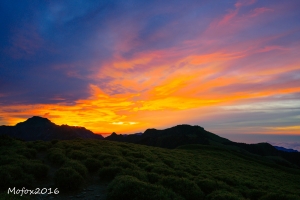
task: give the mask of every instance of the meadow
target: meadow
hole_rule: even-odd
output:
[[[41,141],[26,142],[10,138],[5,136],[1,136],[0,143],[0,199],[33,199],[37,196],[7,194],[8,187],[25,188],[45,187],[58,188],[60,192],[57,197],[64,194],[71,195],[76,194],[91,184],[105,183],[107,187],[104,195],[107,200],[132,199],[143,199],[147,200],[158,199],[165,200],[169,199],[186,200],[264,200],[295,200],[300,199],[300,169],[281,166],[261,156],[247,155],[226,148],[203,145],[189,145],[181,146],[175,149],[166,149],[122,142],[88,139]],[[47,197],[55,197],[54,194]]]

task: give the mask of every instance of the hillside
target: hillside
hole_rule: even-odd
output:
[[[55,139],[64,140],[79,138],[85,138],[104,139],[101,135],[94,134],[92,131],[88,130],[83,127],[77,127],[65,125],[60,126],[53,123],[49,120],[50,119],[35,116],[30,118],[23,122],[18,123],[14,126],[0,126],[0,135],[6,135],[17,138],[27,141],[42,140],[46,141]]]
[[[230,140],[221,137],[215,134],[211,133],[207,131],[203,128],[199,126],[183,125],[179,125],[163,130],[151,129],[147,129],[143,134],[123,135],[118,135],[114,133],[104,139],[109,140],[127,142],[132,142],[138,144],[142,144],[150,146],[155,146],[165,148],[175,148],[181,145],[190,144],[202,144],[207,145],[215,143],[219,143],[230,142]]]
[[[252,154],[260,156],[266,159],[271,160],[281,165],[291,167],[300,167],[300,152],[288,152],[279,150],[267,143],[252,144],[236,143],[205,130],[203,127],[183,124],[162,130],[153,129],[148,129],[143,133],[124,135],[113,133],[104,140],[107,140],[132,143],[165,148],[173,149],[183,145],[196,144],[214,146],[232,150],[246,154]],[[93,132],[82,127],[77,127],[65,125],[60,126],[53,123],[49,119],[35,116],[17,124],[14,126],[0,126],[0,135],[8,135],[8,136],[27,141],[34,141],[39,140],[48,141],[56,139],[59,140],[68,140],[77,138],[104,139],[102,136],[94,133]]]
[[[2,136],[0,140],[0,181],[1,199],[19,199],[19,195],[6,194],[8,187],[25,188],[47,188],[58,189],[59,194],[28,196],[20,199],[32,198],[41,199],[97,199],[115,200],[120,199],[142,199],[146,200],[161,199],[214,200],[218,199],[239,200],[272,200],[276,199],[285,200],[293,200],[300,199],[300,170],[280,166],[271,161],[263,160],[257,157],[218,147],[206,145],[186,145],[173,149],[167,149],[135,144],[100,140],[83,139],[54,141],[39,141],[25,142]]]
[[[300,167],[300,152],[288,152],[279,150],[267,143],[250,144],[240,143],[234,142],[205,130],[205,129],[199,126],[183,125],[178,125],[173,127],[162,130],[152,129],[147,129],[143,134],[123,135],[114,133],[104,139],[107,140],[123,142],[128,142],[132,143],[165,148],[173,149],[178,147],[182,145],[197,144],[219,147],[232,150],[246,154],[252,154],[260,156],[266,159],[271,159],[278,164],[291,167]]]

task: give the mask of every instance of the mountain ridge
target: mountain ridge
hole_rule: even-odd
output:
[[[207,145],[219,147],[226,149],[264,157],[278,164],[291,167],[295,166],[300,167],[300,152],[292,152],[282,151],[277,149],[269,143],[264,143],[250,144],[234,142],[210,132],[205,130],[204,128],[198,125],[194,126],[183,124],[165,129],[159,130],[152,128],[148,129],[142,134],[135,134],[127,135],[117,134],[114,132],[109,136],[103,139],[112,141],[125,142],[139,144],[164,148],[174,149],[184,145]]]
[[[250,144],[234,142],[205,130],[203,127],[197,125],[193,126],[185,124],[177,125],[176,126],[161,130],[150,128],[141,133],[125,135],[113,133],[105,138],[101,135],[94,134],[93,132],[83,127],[77,127],[65,125],[57,125],[46,118],[35,116],[28,119],[13,126],[0,126],[0,135],[6,135],[27,141],[42,140],[46,141],[53,140],[68,140],[77,138],[90,139],[101,139],[122,142],[126,142],[150,146],[172,149],[174,149],[184,145],[207,145],[220,147],[224,149],[246,153],[258,156],[262,156],[272,160],[276,163],[279,164],[291,167],[296,166],[300,167],[300,152],[288,152],[276,149],[275,147],[268,143],[264,143]]]
[[[95,134],[91,131],[83,127],[72,126],[64,125],[57,125],[49,120],[49,119],[37,116],[30,117],[26,121],[17,123],[15,126],[0,126],[0,135],[6,135],[27,141],[42,140],[52,140],[56,139],[61,140],[66,140],[78,138],[86,138],[99,139],[103,139],[102,135]]]

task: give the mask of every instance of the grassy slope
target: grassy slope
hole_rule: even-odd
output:
[[[300,199],[300,170],[279,166],[258,157],[249,156],[217,147],[198,145],[188,145],[172,150],[133,144],[107,141],[89,140],[56,141],[48,142],[24,142],[5,138],[1,138],[0,143],[0,187],[2,191],[7,191],[8,186],[34,188],[46,183],[52,187],[58,187],[60,191],[77,190],[88,185],[87,177],[91,175],[110,183],[108,188],[107,199],[240,199]],[[40,157],[43,153],[46,157]]]

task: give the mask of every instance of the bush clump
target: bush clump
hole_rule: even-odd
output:
[[[246,196],[252,200],[257,199],[258,199],[263,196],[266,192],[263,191],[258,189],[249,189],[244,192],[246,192]]]
[[[129,175],[138,179],[142,181],[148,182],[148,178],[146,173],[140,170],[134,170],[130,169],[126,168],[128,169],[123,169],[120,173],[120,175]]]
[[[31,188],[34,181],[34,180],[33,176],[28,174],[24,172],[20,166],[14,165],[7,165],[5,166],[1,166],[0,169],[0,187],[1,191],[9,189],[7,188],[10,187],[18,187],[20,188],[24,187]]]
[[[100,179],[105,180],[109,180],[107,181],[114,179],[122,170],[123,169],[119,167],[115,167],[109,166],[111,167],[104,167],[100,169],[99,168],[98,174],[100,178]]]
[[[179,200],[184,199],[178,196],[173,192],[160,186],[147,183],[141,181],[134,177],[126,175],[122,176],[117,177],[109,184],[108,189],[107,200],[117,200],[122,199],[139,200],[143,199],[144,200],[151,200],[155,199],[166,200],[173,199]]]
[[[147,177],[149,182],[153,184],[158,182],[160,180],[161,176],[159,174],[151,172],[149,172],[148,174],[147,172]]]
[[[243,198],[235,194],[228,192],[230,191],[222,190],[217,190],[211,193],[212,194],[207,195],[207,199],[210,200],[243,200]]]
[[[34,176],[36,180],[41,180],[47,177],[49,169],[50,168],[46,165],[38,162],[26,162],[26,164],[24,166],[24,171]]]
[[[89,172],[94,172],[99,170],[99,169],[102,165],[101,161],[97,160],[99,159],[91,158],[87,158],[84,163]]]
[[[81,161],[86,159],[88,156],[85,152],[78,150],[72,150],[68,153],[68,157],[72,159],[79,160]]]
[[[39,141],[35,141],[31,143],[31,145],[29,144],[29,148],[31,146],[31,148],[34,148],[36,151],[41,152],[39,151],[44,151],[48,150],[51,146],[51,144],[52,143],[43,141],[37,140]]]
[[[190,200],[197,200],[204,199],[204,194],[200,188],[198,187],[196,183],[185,178],[180,178],[172,176],[166,176],[161,179],[159,183],[165,187],[166,188],[168,188],[172,190],[176,193],[184,197],[185,199]]]
[[[218,188],[218,185],[216,181],[211,179],[200,179],[202,180],[197,180],[196,182],[197,184],[205,194],[209,194],[214,191]]]
[[[259,200],[299,200],[299,196],[289,194],[277,193],[271,193],[267,194],[260,198]]]
[[[68,162],[67,160],[63,166],[64,167],[71,168],[75,170],[77,172],[83,177],[85,177],[87,174],[87,168],[84,166],[86,165],[84,165],[78,161],[74,160],[68,160]]]
[[[63,190],[68,191],[79,190],[82,185],[84,180],[80,174],[75,170],[69,167],[62,167],[55,173],[54,178],[55,185],[60,189]]]
[[[155,165],[152,169],[151,172],[152,172],[163,175],[167,176],[170,175],[174,175],[176,174],[174,170],[170,168],[166,167],[168,166],[159,165]]]
[[[35,149],[27,148],[19,148],[21,149],[17,149],[16,153],[20,155],[22,155],[29,159],[32,159],[36,157],[36,153],[37,153]]]
[[[65,157],[65,153],[62,149],[58,148],[53,148],[51,149],[50,149],[47,156],[50,162],[51,162],[58,165],[62,165],[67,159],[66,155]]]

